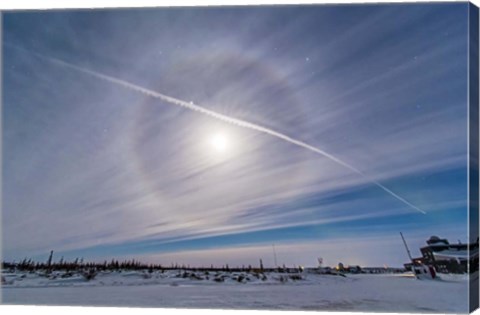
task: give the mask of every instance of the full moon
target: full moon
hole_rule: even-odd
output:
[[[221,153],[225,152],[228,148],[229,144],[228,138],[225,134],[221,133],[218,133],[213,135],[210,139],[210,143],[215,152]]]

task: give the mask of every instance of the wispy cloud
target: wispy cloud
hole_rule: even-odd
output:
[[[363,236],[368,237],[376,220],[391,228],[400,228],[437,234],[438,226],[462,224],[466,219],[466,97],[463,61],[466,47],[465,26],[460,22],[464,9],[461,5],[434,9],[428,7],[372,8],[367,16],[353,7],[343,12],[332,8],[309,11],[281,9],[274,11],[228,11],[229,19],[213,9],[194,12],[190,9],[173,12],[153,11],[140,21],[128,12],[109,13],[105,16],[60,12],[47,19],[40,13],[27,16],[20,13],[5,14],[5,40],[28,50],[22,53],[5,46],[5,64],[3,217],[4,251],[6,257],[40,254],[50,250],[88,252],[90,248],[147,242],[177,242],[201,239],[267,231],[273,236],[281,229],[315,225],[337,224],[329,238],[337,238],[346,222],[361,222]],[[210,135],[220,131],[229,135],[232,149],[223,156],[212,154],[208,142]],[[428,213],[424,215],[411,211],[407,205],[385,193],[385,189]],[[55,60],[55,64],[33,55],[32,51]],[[412,215],[425,217],[407,226]],[[303,243],[315,235],[303,236],[294,241]],[[407,32],[398,31],[406,27],[414,28]],[[95,35],[87,29],[102,30]]]
[[[274,244],[261,242],[232,246],[218,246],[213,248],[190,250],[169,250],[160,254],[156,253],[117,256],[118,259],[137,259],[159,263],[166,265],[172,264],[198,266],[211,266],[213,257],[217,265],[242,266],[258,266],[261,258],[265,267],[274,267],[273,245],[275,248],[278,265],[315,266],[318,258],[322,258],[325,266],[335,266],[340,262],[347,265],[376,266],[381,267],[385,265],[396,267],[402,266],[409,260],[398,232],[389,234],[370,236],[359,236],[355,238],[338,236],[327,239],[289,242],[290,241],[279,241]],[[421,255],[419,248],[425,245],[430,235],[420,231],[407,234],[407,242],[414,256],[417,257]],[[458,232],[463,229],[448,227],[442,231],[444,236],[453,240],[459,236],[464,242],[466,236]],[[99,262],[106,258],[100,255],[95,257]]]

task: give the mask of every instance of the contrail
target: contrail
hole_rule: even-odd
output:
[[[423,214],[427,213],[366,174],[331,154],[325,151],[301,141],[290,137],[284,134],[271,129],[242,120],[234,118],[202,107],[197,105],[192,102],[188,102],[166,95],[145,88],[123,80],[119,79],[91,70],[86,69],[69,63],[59,59],[50,57],[34,52],[19,47],[8,43],[3,44],[37,56],[58,65],[104,80],[108,82],[122,86],[126,88],[172,104],[183,107],[188,109],[211,117],[240,127],[246,128],[267,134],[290,143],[309,150],[325,157],[345,167],[358,174],[367,180],[406,205]]]

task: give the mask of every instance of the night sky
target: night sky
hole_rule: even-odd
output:
[[[349,5],[149,9],[7,12],[3,14],[3,159],[2,252],[4,260],[45,259],[53,249],[57,258],[94,260],[132,258],[167,264],[175,262],[193,265],[257,264],[260,257],[266,266],[273,265],[272,243],[276,247],[279,263],[314,266],[320,256],[327,265],[346,264],[400,266],[409,260],[398,232],[404,233],[414,256],[431,235],[449,238],[451,242],[467,242],[467,3],[445,4]],[[264,132],[229,123],[87,73],[81,69],[101,74],[274,131],[317,148],[355,168],[357,173],[330,158]],[[377,182],[426,213],[421,213],[372,182]]]

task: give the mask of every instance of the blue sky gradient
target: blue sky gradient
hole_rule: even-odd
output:
[[[274,263],[265,248],[275,243],[285,264],[315,265],[318,256],[335,265],[340,258],[347,264],[400,265],[407,260],[398,232],[402,230],[414,253],[431,234],[467,242],[467,3],[348,5],[59,11],[6,12],[3,17],[3,194],[2,217],[3,257],[9,260],[33,257],[43,260],[51,249],[68,258],[82,257],[93,260],[132,257],[169,264],[174,261],[187,264],[254,264],[261,252],[267,265]],[[57,58],[81,68],[101,73],[229,116],[269,128],[319,148],[355,167],[427,213],[422,214],[374,185],[371,181],[327,158],[264,133],[235,126],[52,62],[47,58]],[[208,140],[215,132],[228,134],[229,149],[221,154],[213,152]]]

